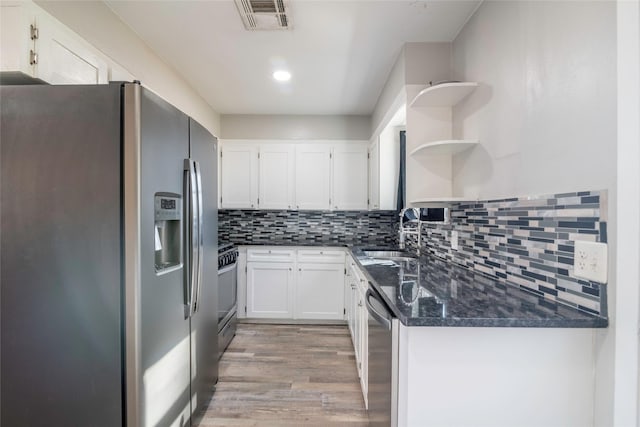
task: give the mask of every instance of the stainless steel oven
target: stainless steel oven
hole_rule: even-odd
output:
[[[237,269],[238,249],[231,244],[226,244],[218,246],[218,345],[219,356],[220,358],[235,335],[237,324]]]

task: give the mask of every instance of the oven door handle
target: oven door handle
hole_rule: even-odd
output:
[[[218,270],[218,275],[220,275],[228,272],[236,268],[237,266],[237,262],[233,262],[235,263],[226,266],[221,269]]]

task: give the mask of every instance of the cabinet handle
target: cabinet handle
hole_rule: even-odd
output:
[[[289,267],[289,271],[292,271],[292,269],[293,268]]]
[[[299,268],[299,272],[301,272],[301,268]]]
[[[34,65],[38,63],[38,54],[32,50],[30,50],[30,65]]]
[[[39,38],[39,31],[37,27],[35,25],[31,24],[30,27],[30,36],[31,40],[35,40]]]

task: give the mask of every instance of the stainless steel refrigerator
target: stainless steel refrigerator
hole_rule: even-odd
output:
[[[212,394],[217,377],[217,141],[201,125],[136,82],[90,86],[0,86],[0,192],[1,221],[0,236],[0,420],[2,426],[174,426],[195,425]]]

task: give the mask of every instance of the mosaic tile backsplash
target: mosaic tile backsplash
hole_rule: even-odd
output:
[[[422,251],[486,273],[507,283],[534,293],[549,300],[554,300],[603,317],[607,317],[606,285],[573,277],[574,240],[583,240],[607,243],[607,191],[586,191],[545,196],[513,198],[453,204],[451,208],[451,224],[422,224]],[[458,230],[459,250],[451,250],[451,230]],[[415,248],[416,242],[414,236],[407,236],[407,243]]]
[[[392,246],[397,245],[398,215],[395,211],[318,211],[262,210],[219,210],[218,217],[219,225],[219,240],[232,242],[238,245],[265,244],[280,244],[303,245],[309,244],[328,245],[353,245]]]

